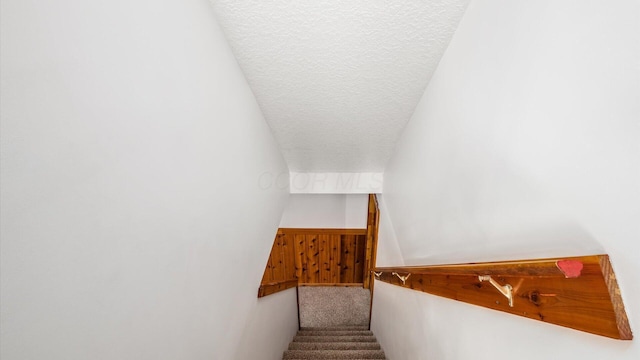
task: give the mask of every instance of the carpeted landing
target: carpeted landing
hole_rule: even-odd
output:
[[[297,359],[302,360],[325,359],[385,359],[384,353],[372,332],[368,330],[366,326],[340,326],[336,327],[311,327],[303,328],[299,331],[290,344],[288,350],[284,352],[283,359]]]
[[[325,327],[348,326],[369,326],[369,321],[371,297],[370,290],[359,287],[315,286],[300,286],[298,290],[300,322],[300,327]]]

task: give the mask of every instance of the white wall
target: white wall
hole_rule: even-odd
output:
[[[292,172],[289,174],[290,182],[290,192],[293,194],[360,194],[381,193],[383,189],[383,182],[384,178],[383,173],[378,172],[374,173],[345,173],[327,172],[323,173],[303,172]],[[265,182],[272,178],[278,180],[276,176],[265,176]]]
[[[288,347],[298,329],[298,308],[296,288],[292,288],[261,298],[254,298],[255,303],[251,312],[247,314],[244,332],[236,352],[230,359],[245,359],[249,360],[258,359],[281,359],[284,352]],[[291,308],[295,312],[292,317]]]
[[[470,4],[462,22],[412,118],[385,173],[385,199],[404,262],[409,265],[610,253],[633,329],[637,332],[640,326],[640,232],[640,5],[639,1],[574,1],[475,1]],[[593,359],[640,359],[639,342],[617,341],[377,283],[374,304],[373,327],[390,359],[527,359],[550,358]],[[424,339],[409,342],[405,338]]]
[[[242,347],[251,342],[264,359],[278,359],[297,327],[294,291],[266,300],[256,300],[257,289],[288,194],[288,188],[259,186],[260,174],[288,172],[252,94],[214,18],[207,0],[119,0],[104,2],[73,0],[43,1],[2,0],[1,17],[1,88],[2,92],[1,127],[1,359],[250,359]]]
[[[384,194],[377,194],[377,197],[380,216],[378,227],[378,237],[376,263],[376,267],[404,266],[405,263],[400,250],[395,230],[391,221],[385,199]]]
[[[360,195],[345,195],[345,228],[367,228],[367,227],[369,196],[368,194],[364,194]]]
[[[282,216],[280,227],[285,228],[366,228],[367,224],[368,208],[368,195],[360,194],[292,194]]]

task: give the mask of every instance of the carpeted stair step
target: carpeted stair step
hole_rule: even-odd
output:
[[[305,328],[299,331],[290,344],[288,349],[284,354],[283,359],[289,360],[332,359],[385,359],[384,353],[372,332],[365,328],[359,326],[355,327],[323,327]]]
[[[296,334],[299,336],[373,336],[373,333],[369,330],[301,330]]]
[[[373,336],[295,336],[292,342],[377,342],[377,339]]]
[[[283,359],[287,360],[344,359],[354,360],[385,359],[385,354],[373,333],[368,329],[370,305],[369,289],[324,287],[299,288],[299,301],[300,319],[302,326],[283,355]]]
[[[289,346],[289,350],[379,350],[381,349],[380,345],[376,342],[291,342]]]
[[[288,350],[284,352],[283,359],[289,360],[290,359],[303,359],[307,360],[314,359],[386,359],[383,350]]]
[[[336,331],[355,330],[368,330],[370,329],[366,326],[337,326],[333,327],[304,327],[300,328],[300,330],[305,331],[310,330],[327,331],[338,330]]]

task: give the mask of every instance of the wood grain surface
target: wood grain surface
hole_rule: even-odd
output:
[[[396,285],[488,308],[616,339],[629,340],[633,338],[618,286],[607,254],[578,257],[448,265],[397,267],[375,268],[379,280]],[[489,275],[501,285],[509,284],[513,288],[514,306],[510,308],[507,298],[488,282],[479,280],[479,276]],[[411,274],[404,284],[397,275],[405,276]]]

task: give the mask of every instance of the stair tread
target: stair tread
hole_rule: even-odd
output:
[[[369,330],[301,330],[296,334],[299,336],[326,336],[324,335],[331,336],[371,336],[374,334]]]
[[[295,342],[377,342],[376,337],[371,335],[369,336],[295,336],[293,340]]]
[[[336,326],[330,327],[332,326],[328,327],[303,327],[299,329],[302,330],[311,330],[320,331],[345,330],[369,330],[368,326]]]
[[[380,350],[381,348],[378,342],[374,342],[291,342],[289,346],[289,350]]]
[[[284,352],[283,359],[385,359],[384,351],[380,350],[288,350]]]

